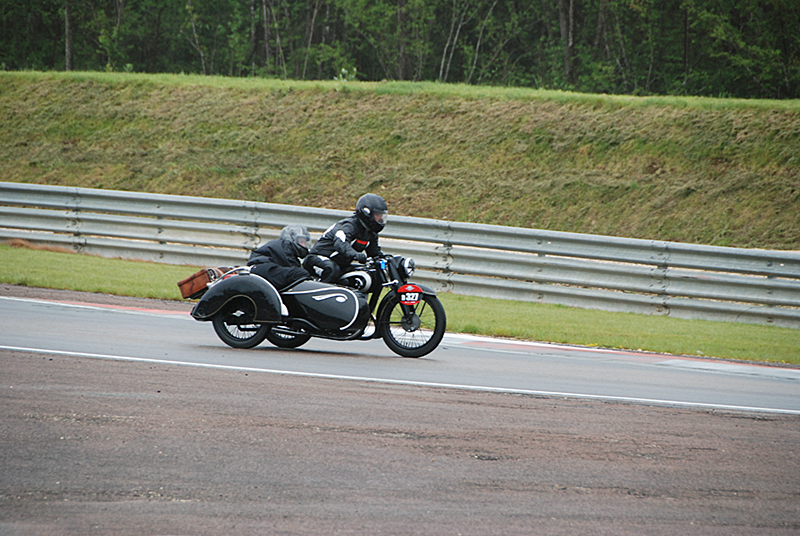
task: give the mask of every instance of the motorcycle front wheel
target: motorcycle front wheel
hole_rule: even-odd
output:
[[[443,306],[436,296],[423,295],[421,301],[413,307],[405,307],[401,305],[399,296],[395,294],[389,298],[385,306],[381,309],[380,316],[377,320],[379,334],[390,349],[401,356],[417,358],[426,355],[435,349],[442,340],[446,327],[446,316]]]
[[[271,328],[271,324],[258,324],[246,323],[254,318],[255,307],[252,301],[243,297],[238,297],[227,303],[212,319],[214,329],[220,339],[230,347],[246,349],[255,347],[266,338]]]

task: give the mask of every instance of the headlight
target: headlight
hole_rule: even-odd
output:
[[[403,264],[406,274],[407,277],[412,277],[415,271],[415,263],[413,259],[411,258],[406,258],[408,259],[404,259]]]

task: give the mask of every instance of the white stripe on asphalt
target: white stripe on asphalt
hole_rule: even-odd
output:
[[[666,358],[662,361],[652,361],[653,365],[706,371],[769,377],[800,381],[800,369],[754,363],[736,363],[701,360],[688,356],[672,356],[668,354],[619,349],[570,345],[537,341],[513,340],[457,333],[445,333],[441,344],[474,346],[482,351],[525,355],[531,350],[583,352],[593,354],[603,354],[646,359]],[[0,296],[0,300],[19,301],[76,308],[111,311],[137,315],[154,316],[166,316],[194,321],[188,312],[153,309],[145,308],[30,298],[24,298]]]
[[[304,372],[210,364],[99,354],[41,349],[0,345],[0,350],[75,357],[95,358],[169,365],[182,365],[221,370],[256,372],[302,377],[357,381],[423,387],[428,387],[490,392],[587,399],[695,408],[800,415],[800,410],[703,403],[627,397],[516,389],[481,386],[452,384],[376,378]]]

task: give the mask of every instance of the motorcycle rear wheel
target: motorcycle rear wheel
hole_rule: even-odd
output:
[[[266,339],[272,344],[280,348],[296,348],[301,346],[310,340],[311,336],[304,334],[292,334],[283,332],[274,327],[266,333]]]
[[[394,352],[404,357],[418,358],[428,354],[436,348],[442,340],[446,327],[446,316],[443,306],[436,296],[423,295],[421,300],[413,309],[413,314],[405,315],[398,295],[393,295],[381,310],[377,322],[379,333],[388,347]]]
[[[254,319],[255,307],[252,301],[243,297],[238,297],[226,304],[212,319],[214,329],[220,339],[230,347],[243,349],[252,348],[263,342],[271,328],[271,324],[259,324],[245,323]]]

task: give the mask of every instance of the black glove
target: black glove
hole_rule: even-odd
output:
[[[367,261],[367,257],[366,253],[362,252],[357,252],[354,259],[358,262],[363,264]]]

